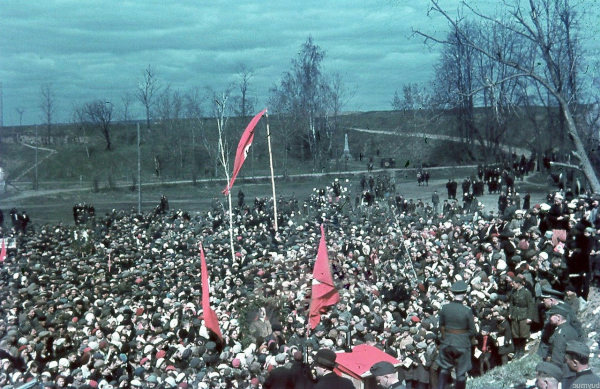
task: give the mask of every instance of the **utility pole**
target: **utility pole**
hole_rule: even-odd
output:
[[[2,82],[0,82],[0,143],[2,143],[3,139],[4,132],[3,115],[3,93]]]
[[[3,93],[2,82],[0,82],[0,129],[4,130],[3,129],[4,126],[3,121]]]
[[[38,127],[36,123],[35,127],[36,139],[35,166],[35,177],[34,190],[38,191],[38,143],[39,145],[38,138]]]
[[[142,190],[141,169],[141,149],[140,130],[140,126],[138,122],[137,124],[137,136],[138,164],[138,214],[141,214]]]

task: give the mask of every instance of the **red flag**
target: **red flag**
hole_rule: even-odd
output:
[[[207,269],[206,262],[202,245],[200,245],[201,265],[201,272],[202,294],[202,304],[203,314],[205,325],[207,329],[213,332],[219,339],[222,344],[223,340],[218,321],[216,314],[210,306],[210,298],[209,293],[210,289]]]
[[[4,262],[5,259],[7,255],[6,248],[6,246],[5,239],[2,239],[2,247],[0,253],[0,262]]]
[[[311,303],[309,310],[309,320],[311,329],[313,329],[319,324],[321,312],[324,308],[338,303],[340,299],[339,294],[334,284],[331,272],[326,245],[325,234],[323,225],[321,225],[321,237],[316,260],[313,272],[312,291]]]
[[[255,116],[248,125],[243,134],[238,145],[231,179],[229,184],[223,191],[224,194],[227,195],[232,187],[235,179],[241,168],[243,163],[245,160],[248,153],[249,148],[252,143],[254,135],[254,129],[256,125],[262,116],[267,110],[266,108]]]

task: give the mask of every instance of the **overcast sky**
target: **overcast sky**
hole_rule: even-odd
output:
[[[338,71],[347,86],[356,92],[346,110],[388,110],[395,91],[407,83],[430,80],[438,52],[425,47],[419,38],[408,39],[413,27],[443,34],[447,29],[446,23],[438,16],[434,18],[427,16],[427,0],[289,0],[267,1],[243,0],[46,0],[40,1],[0,0],[0,80],[2,84],[4,126],[19,125],[18,109],[23,110],[22,124],[42,123],[40,105],[42,85],[51,85],[56,97],[57,110],[55,122],[68,122],[74,107],[95,99],[110,101],[119,107],[123,94],[135,90],[145,68],[152,64],[162,84],[185,92],[194,87],[209,87],[218,91],[239,79],[238,68],[242,64],[254,72],[250,87],[258,100],[257,111],[267,105],[269,88],[276,84],[309,35],[326,52],[325,71]],[[441,0],[451,9],[456,8],[457,0]],[[494,4],[487,0],[472,0],[484,4]]]

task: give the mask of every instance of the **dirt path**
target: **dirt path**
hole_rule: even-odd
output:
[[[20,175],[13,180],[14,181],[18,181],[44,161],[56,153],[56,150],[47,148],[33,146],[23,142],[20,142],[22,145],[29,148],[36,149],[39,151],[45,151],[50,153],[46,155],[40,159],[35,163],[30,168],[26,170]]]
[[[451,136],[446,135],[432,134],[419,132],[413,133],[408,133],[379,130],[366,129],[360,128],[348,127],[344,129],[355,131],[367,133],[379,134],[395,136],[409,137],[429,139],[443,140],[455,142],[463,142],[463,138]],[[513,149],[518,155],[530,155],[530,150],[523,148],[517,147]],[[506,151],[510,150],[509,146],[505,144],[500,144],[501,148]]]

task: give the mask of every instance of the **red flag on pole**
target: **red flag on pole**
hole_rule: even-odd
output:
[[[210,306],[210,294],[210,289],[206,262],[202,245],[200,245],[201,265],[201,272],[202,294],[202,303],[203,315],[206,328],[214,333],[222,344],[223,340],[218,321],[216,314]]]
[[[5,259],[7,255],[6,248],[6,246],[5,239],[2,239],[2,247],[0,253],[0,262],[4,262]]]
[[[262,116],[267,110],[266,108],[256,115],[251,121],[248,125],[243,134],[238,145],[232,174],[229,185],[223,190],[223,194],[227,195],[232,187],[236,177],[240,170],[245,160],[248,153],[249,148],[252,143],[254,135],[254,129],[256,125]]]
[[[323,225],[321,225],[321,237],[316,260],[313,272],[312,291],[311,303],[309,310],[309,316],[310,328],[313,329],[319,324],[321,312],[324,308],[338,303],[340,299],[339,294],[334,284],[331,272],[326,245],[325,234]]]

